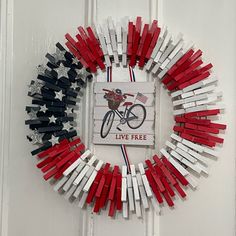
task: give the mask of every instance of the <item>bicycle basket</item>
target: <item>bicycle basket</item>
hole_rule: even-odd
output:
[[[116,101],[108,99],[108,105],[109,109],[114,110],[118,109],[118,108],[120,105],[121,101]]]

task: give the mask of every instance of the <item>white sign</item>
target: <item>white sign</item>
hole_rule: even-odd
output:
[[[94,116],[94,125],[93,144],[118,144],[141,145],[154,145],[154,120],[155,115],[154,108],[154,100],[155,84],[152,82],[112,82],[108,83],[104,82],[96,82],[94,88],[95,97]]]

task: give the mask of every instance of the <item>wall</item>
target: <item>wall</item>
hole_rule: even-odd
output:
[[[119,1],[97,0],[92,1],[76,0],[66,1],[60,0],[42,1],[23,0],[19,1],[9,0],[1,0],[1,39],[0,46],[1,50],[0,61],[1,72],[0,88],[1,92],[0,103],[2,113],[0,117],[1,141],[0,177],[1,223],[1,236],[16,236],[59,235],[77,236],[94,235],[98,236],[115,235],[145,235],[168,236],[173,235],[190,236],[230,236],[235,234],[235,140],[235,120],[236,116],[235,103],[235,72],[234,65],[236,61],[235,55],[236,30],[234,26],[236,1],[230,0],[225,1],[217,0],[198,1],[188,0],[155,0],[146,1],[142,0]],[[28,129],[23,124],[27,116],[24,111],[25,105],[30,103],[30,99],[26,97],[27,85],[36,75],[36,65],[44,61],[44,56],[47,51],[52,52],[57,41],[63,41],[63,37],[66,32],[74,33],[78,25],[89,24],[93,21],[100,21],[111,14],[115,20],[127,15],[134,17],[140,14],[146,21],[158,17],[161,23],[165,23],[175,33],[180,31],[189,39],[194,41],[198,47],[204,51],[204,59],[213,63],[215,72],[219,78],[219,87],[224,93],[223,101],[227,106],[225,114],[221,119],[229,125],[225,135],[225,144],[220,151],[221,155],[218,160],[210,160],[210,177],[200,177],[198,191],[188,190],[188,199],[184,201],[177,199],[174,211],[165,207],[160,216],[155,215],[152,211],[145,213],[143,220],[139,220],[134,216],[128,221],[118,216],[118,220],[110,219],[103,213],[99,216],[90,214],[65,201],[63,197],[53,192],[50,185],[45,183],[41,177],[41,173],[35,168],[36,160],[29,155],[32,147],[25,139]],[[157,98],[157,141],[156,150],[160,148],[169,135],[173,121],[171,114],[171,101],[162,87],[158,85]],[[90,146],[98,156],[103,156],[104,160],[110,160],[110,153],[113,152],[114,163],[122,163],[121,155],[118,148],[111,149],[104,147]],[[130,148],[129,152],[132,163],[136,163],[151,154],[152,150]],[[150,79],[144,72],[140,72],[136,74],[142,81]],[[114,76],[115,80],[127,72],[119,70]],[[82,137],[89,141],[89,135],[82,131]],[[87,93],[86,99],[91,99]],[[90,124],[86,123],[85,128]]]

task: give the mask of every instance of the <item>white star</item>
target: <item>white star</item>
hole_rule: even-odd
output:
[[[52,146],[56,145],[54,144],[59,144],[59,137],[55,137],[53,134],[51,137],[52,138],[47,141],[51,142]]]
[[[37,93],[37,94],[41,94],[41,89],[44,85],[44,84],[37,81],[31,81],[31,84],[29,86],[29,91],[31,95],[33,95]]]
[[[32,109],[28,114],[29,115],[31,120],[36,119],[37,119],[37,113],[38,111]]]
[[[59,61],[63,61],[65,58],[65,52],[67,51],[64,50],[62,51],[57,48],[56,47],[56,52],[51,55],[55,58],[55,63],[57,63]]]
[[[28,137],[32,140],[30,142],[33,144],[42,144],[43,143],[42,139],[44,134],[39,134],[36,128],[33,132],[34,133],[29,134]]]
[[[71,88],[73,88],[75,90],[79,87],[76,81],[75,83],[71,83]]]
[[[42,65],[38,65],[37,68],[38,74],[43,75],[45,74],[46,67],[45,66],[41,64]]]
[[[66,111],[67,115],[74,113],[73,112],[73,108],[71,108],[67,107],[65,113]]]
[[[91,74],[83,67],[82,69],[78,69],[76,68],[75,70],[77,74],[77,77],[82,79],[86,79],[87,76]]]
[[[49,116],[49,123],[56,123],[56,119],[57,120],[55,116],[53,114],[50,118]]]
[[[56,71],[58,75],[58,79],[62,77],[65,77],[69,79],[68,76],[68,72],[70,69],[70,68],[63,66],[60,65],[57,69],[54,70]]]
[[[63,94],[61,90],[59,92],[55,92],[56,96],[55,94],[55,99],[60,99],[58,100],[62,101],[63,95]]]
[[[47,110],[47,109],[46,105],[42,105],[44,106],[40,106],[40,111],[45,113]]]
[[[72,127],[70,123],[71,122],[65,122],[67,123],[63,123],[63,130],[65,130],[69,131]]]

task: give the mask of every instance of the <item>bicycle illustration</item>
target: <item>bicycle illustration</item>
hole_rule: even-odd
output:
[[[104,115],[101,127],[100,134],[102,138],[106,138],[110,131],[112,127],[115,116],[116,115],[120,118],[119,123],[116,127],[119,131],[122,131],[120,127],[118,127],[127,123],[128,127],[132,129],[137,129],[142,126],[146,118],[146,111],[145,107],[141,104],[133,102],[125,102],[128,96],[133,97],[135,96],[132,94],[126,93],[122,94],[122,90],[118,89],[111,90],[105,89],[102,90],[106,92],[105,93],[104,97],[108,102],[108,106],[110,110]],[[120,106],[123,101],[123,107],[125,107],[124,111],[118,109]]]

